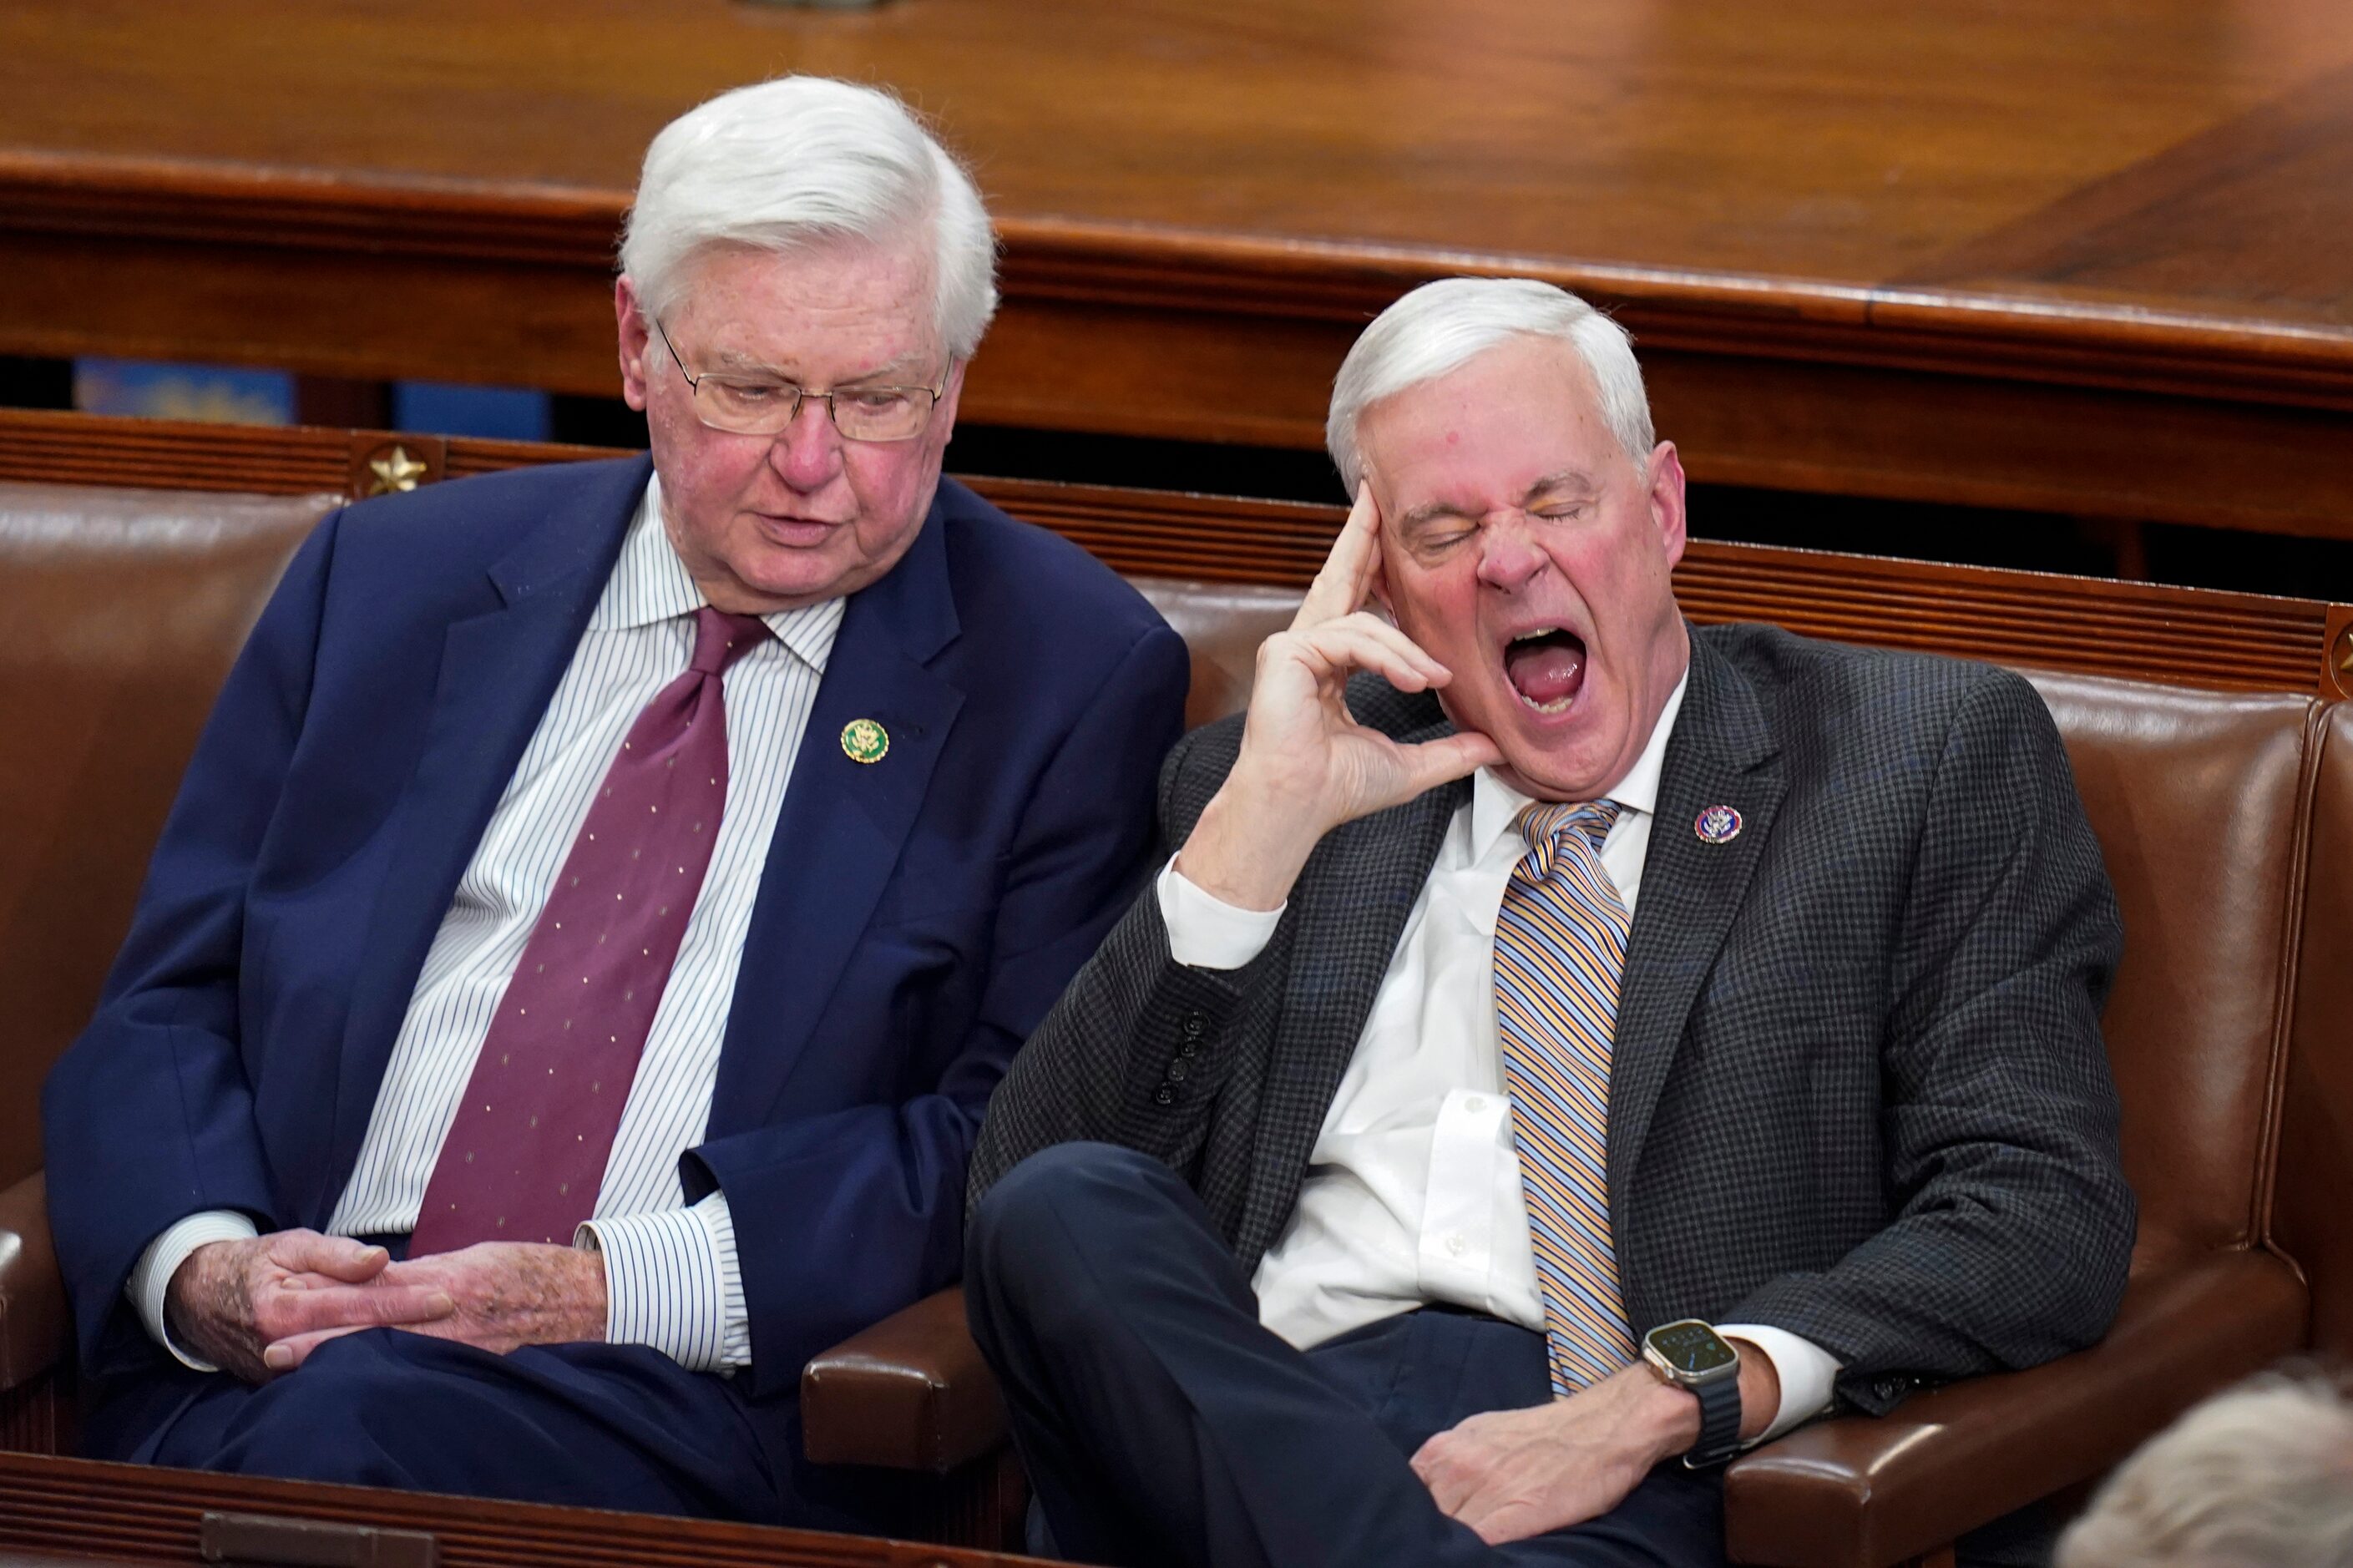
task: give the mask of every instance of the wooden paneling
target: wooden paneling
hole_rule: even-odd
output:
[[[443,1568],[1013,1568],[1037,1560],[1002,1553],[758,1527],[109,1464],[18,1453],[0,1453],[0,1552],[70,1552],[140,1563],[201,1563],[200,1535],[206,1512],[229,1512],[431,1533]]]
[[[1676,576],[1679,601],[1697,622],[1767,618],[1802,633],[1875,645],[1970,652],[1989,660],[2226,689],[2306,689],[2328,697],[2353,694],[2353,609],[2327,603],[1695,540]],[[459,477],[531,463],[607,455],[586,448],[311,429],[270,430],[0,410],[0,479],[280,493],[360,492],[370,478],[365,459],[395,444],[425,455],[428,474]],[[1319,566],[1344,513],[1336,507],[972,476],[967,481],[1010,513],[1070,536],[1122,573],[1302,587]]]
[[[123,353],[272,364],[324,375],[442,377],[608,394],[615,384],[608,296],[616,232],[646,139],[668,118],[720,88],[788,69],[840,74],[897,87],[975,162],[1005,237],[1005,311],[968,384],[966,416],[991,423],[1308,447],[1316,443],[1331,374],[1360,323],[1414,282],[1457,270],[1534,274],[1578,289],[1620,313],[1651,358],[1662,422],[1698,478],[2353,537],[2353,10],[2337,0],[2147,0],[2126,13],[2060,0],[1933,0],[1892,9],[1847,0],[1790,0],[1765,18],[1743,0],[1639,0],[1565,9],[1535,0],[1168,0],[1112,7],[1081,0],[902,0],[857,13],[689,0],[418,2],[391,10],[232,0],[194,10],[153,0],[18,0],[0,22],[0,353]]]

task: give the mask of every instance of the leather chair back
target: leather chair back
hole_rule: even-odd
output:
[[[216,690],[297,543],[339,497],[278,498],[59,485],[0,484],[0,704],[7,756],[0,767],[0,989],[8,1005],[0,1027],[0,1184],[39,1168],[38,1089],[50,1065],[89,1020],[107,966],[120,944],[153,844]]]
[[[2314,799],[2292,1033],[2288,1043],[2273,1218],[2273,1239],[2303,1268],[2311,1292],[2313,1347],[2338,1358],[2353,1358],[2353,701],[2331,707],[2323,721]]]
[[[2124,1159],[2142,1207],[2139,1255],[2249,1245],[2259,1237],[2276,1055],[2286,999],[2279,981],[2301,858],[2295,828],[2317,704],[2296,694],[2221,694],[2096,678],[2034,673],[2032,678],[2055,716],[2117,892],[2126,931],[2125,955],[2104,1021],[2108,1054],[2125,1107]]]
[[[1298,590],[1246,584],[1216,584],[1139,575],[1130,580],[1187,642],[1192,659],[1192,683],[1187,703],[1187,727],[1196,727],[1245,708],[1253,680],[1257,648],[1269,635],[1287,629],[1303,596]]]

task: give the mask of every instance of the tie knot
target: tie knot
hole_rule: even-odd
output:
[[[1622,807],[1613,799],[1577,803],[1535,803],[1523,808],[1518,818],[1518,828],[1543,868],[1548,868],[1552,857],[1560,849],[1565,833],[1577,833],[1597,855]]]
[[[696,612],[696,641],[689,669],[702,674],[718,676],[763,638],[772,635],[765,622],[758,616],[728,614],[706,605]]]

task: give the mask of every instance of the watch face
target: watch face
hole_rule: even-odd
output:
[[[1687,1373],[1701,1374],[1735,1363],[1737,1352],[1707,1324],[1694,1320],[1669,1324],[1652,1331],[1647,1337],[1647,1343],[1661,1354],[1672,1367]]]

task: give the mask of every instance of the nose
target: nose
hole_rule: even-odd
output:
[[[772,439],[768,460],[783,480],[796,491],[812,492],[824,489],[839,473],[842,464],[842,440],[821,400],[805,397],[790,424]]]
[[[1508,593],[1518,593],[1545,569],[1549,560],[1535,542],[1524,520],[1516,516],[1487,520],[1479,532],[1480,554],[1477,575],[1482,584]]]

